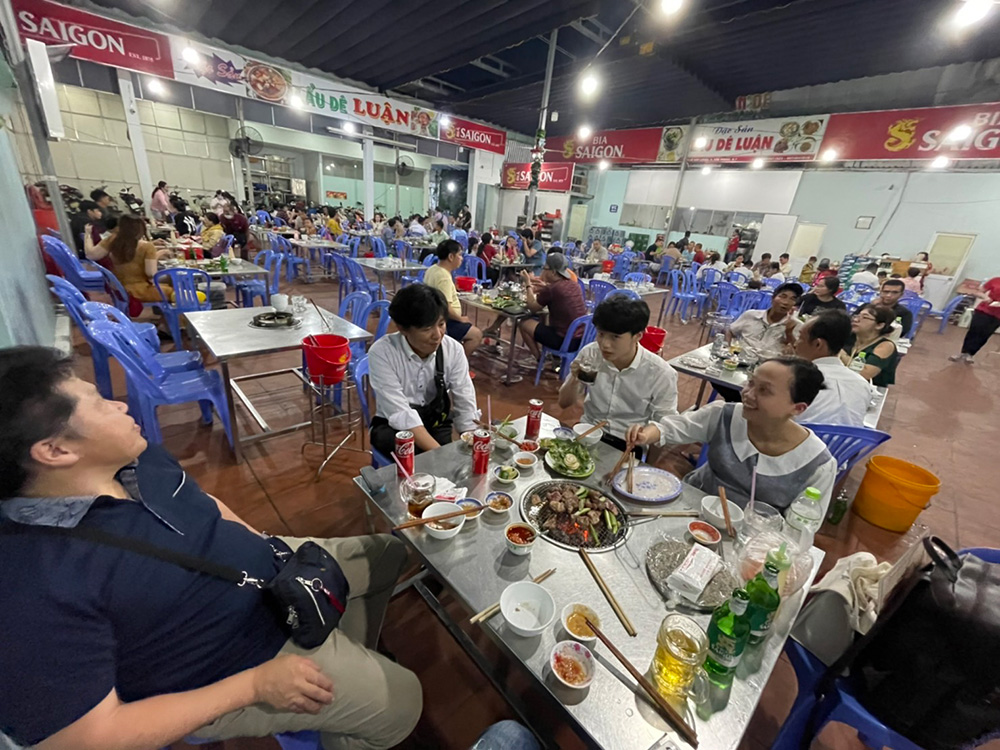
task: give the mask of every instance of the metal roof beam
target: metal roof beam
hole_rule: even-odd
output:
[[[604,45],[611,37],[613,32],[598,21],[593,17],[578,20],[568,24],[577,32],[599,45]]]
[[[567,57],[571,60],[576,60],[578,56],[570,52],[563,47],[557,44],[556,49],[557,52]],[[535,39],[543,42],[548,43],[548,37],[541,35],[537,35]]]
[[[471,61],[469,64],[502,78],[510,78],[512,74],[517,72],[517,70],[502,60],[491,55],[488,55]]]

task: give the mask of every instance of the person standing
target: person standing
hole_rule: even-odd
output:
[[[854,274],[851,279],[851,285],[859,284],[863,284],[877,290],[879,287],[879,282],[877,276],[879,266],[877,262],[871,262],[866,265],[863,270]]]
[[[972,365],[975,356],[1000,326],[1000,277],[995,277],[983,283],[977,296],[981,301],[974,310],[971,322],[963,342],[961,353],[950,357],[950,361],[962,361]]]
[[[154,218],[165,221],[170,213],[170,205],[168,187],[166,181],[159,181],[151,196],[150,210]]]
[[[739,252],[740,234],[738,230],[734,230],[733,234],[728,241],[725,257],[726,263],[731,263]]]
[[[436,252],[439,262],[426,269],[424,277],[424,283],[442,293],[448,305],[446,328],[448,336],[461,343],[467,356],[471,355],[482,341],[483,335],[482,331],[473,325],[468,317],[464,315],[452,275],[462,265],[463,249],[456,240],[447,239],[439,243]]]
[[[624,438],[630,424],[637,422],[657,422],[662,418],[677,413],[677,374],[663,358],[644,348],[639,343],[649,322],[650,312],[646,302],[615,294],[605,299],[595,309],[593,319],[597,332],[597,340],[583,347],[571,366],[569,375],[559,391],[559,406],[564,409],[583,402],[583,421],[594,425],[605,419],[609,423],[603,432],[602,441],[622,451],[627,447]],[[581,372],[593,380],[589,384],[582,381]]]
[[[691,241],[690,239],[691,231],[685,231],[684,235],[681,239],[676,242],[676,246],[682,253],[686,250],[688,246]]]
[[[921,275],[921,269],[911,266],[907,271],[907,275],[903,280],[905,289],[918,295],[921,295],[923,291],[923,278]]]
[[[799,329],[795,350],[796,355],[813,363],[823,373],[825,386],[805,411],[794,419],[801,423],[845,425],[863,427],[872,392],[872,388],[868,381],[858,373],[846,367],[839,357],[852,332],[852,319],[844,310],[827,310],[812,318]]]
[[[579,283],[572,280],[565,255],[553,252],[548,254],[540,278],[531,276],[527,271],[522,271],[521,276],[526,288],[526,307],[535,314],[548,307],[548,324],[542,324],[535,317],[522,321],[520,328],[523,341],[536,359],[541,356],[540,345],[557,350],[561,348],[568,329],[575,319],[588,313]],[[575,350],[579,345],[579,337],[569,347]],[[583,332],[582,328],[577,331],[581,337]]]
[[[810,256],[808,260],[801,270],[798,280],[804,284],[811,285],[816,274],[816,268],[817,260],[816,256]]]

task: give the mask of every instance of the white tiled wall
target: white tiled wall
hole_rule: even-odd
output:
[[[58,96],[66,130],[66,139],[50,143],[59,182],[77,187],[85,194],[103,184],[114,196],[125,184],[137,191],[138,179],[128,135],[124,110],[119,96],[76,87],[59,85]],[[153,181],[165,180],[183,195],[212,194],[217,188],[235,192],[230,156],[228,150],[229,136],[226,118],[201,113],[158,102],[137,101]],[[26,181],[34,182],[42,176],[23,110],[20,108],[11,118],[19,165]]]

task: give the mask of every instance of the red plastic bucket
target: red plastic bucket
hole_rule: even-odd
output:
[[[455,278],[456,289],[460,292],[471,292],[476,284],[477,280],[475,277],[460,276]]]
[[[302,342],[306,365],[310,379],[317,384],[330,385],[338,383],[343,380],[351,358],[350,342],[344,337],[332,334],[321,334],[306,337]]]
[[[654,353],[659,353],[663,346],[666,335],[666,330],[658,327],[648,326],[640,340],[640,344],[648,350]]]
[[[602,261],[602,273],[610,273],[614,270],[615,261],[611,260]]]

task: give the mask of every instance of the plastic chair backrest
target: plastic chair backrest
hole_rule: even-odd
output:
[[[757,309],[768,309],[771,305],[773,297],[773,290],[769,289],[762,289],[757,293],[760,295],[757,304]]]
[[[914,320],[913,324],[909,333],[913,333],[917,324],[933,307],[931,302],[918,296],[908,297],[905,296],[900,299],[899,304],[909,310],[913,316]]]
[[[1000,549],[994,548],[979,547],[977,548],[967,548],[960,550],[957,554],[960,556],[966,554],[972,554],[978,557],[985,562],[994,563],[1000,563]]]
[[[350,250],[350,258],[357,258],[359,253],[359,249],[361,241],[361,237],[352,237],[348,242]]]
[[[586,331],[586,326],[592,323],[592,315],[588,314],[579,317],[572,321],[565,335],[559,351],[566,352],[570,352],[572,343],[578,331],[582,326]]]
[[[390,302],[387,300],[376,300],[369,305],[364,314],[364,325],[358,324],[366,328],[373,315],[378,315],[378,321],[372,342],[376,341],[386,334],[391,320],[389,313]]]
[[[398,257],[406,261],[410,260],[412,256],[411,246],[403,240],[394,240],[394,250],[397,256]]]
[[[166,374],[165,370],[152,353],[147,345],[142,344],[131,328],[106,320],[96,320],[89,323],[90,332],[97,341],[112,354],[126,372],[130,386],[134,384],[151,395],[159,395],[163,392],[161,386]]]
[[[451,238],[458,242],[466,251],[468,248],[468,235],[466,231],[461,229],[454,229],[451,233]]]
[[[617,289],[614,284],[606,281],[592,279],[589,283],[591,298],[596,305],[603,301],[609,294]]]
[[[211,279],[208,274],[200,269],[182,268],[171,268],[158,271],[153,278],[153,282],[165,303],[170,304],[179,312],[208,310],[212,307],[208,297]],[[170,280],[174,295],[172,303],[160,285],[161,280],[166,279]],[[205,288],[203,294],[205,298],[204,303],[198,298],[198,284],[204,284]]]
[[[762,287],[764,288],[773,290],[785,282],[776,278],[770,277],[761,280]]]
[[[286,227],[288,223],[280,217],[274,215],[273,220],[274,226],[279,227]]]
[[[104,278],[105,287],[115,307],[125,314],[129,315],[129,302],[130,296],[124,288],[118,278],[109,270],[101,265],[95,266]]]
[[[367,385],[369,374],[368,356],[364,356],[354,362],[353,377],[362,413],[366,426],[370,426],[371,420],[371,413],[369,407]]]
[[[734,317],[738,317],[748,310],[755,309],[762,295],[758,290],[743,290],[734,295],[730,308],[727,313]]]
[[[731,271],[725,274],[725,281],[735,285],[745,281],[746,277],[742,274],[735,271]]]
[[[439,257],[435,254],[432,254],[425,257],[423,261],[423,267],[428,268],[437,263]]]
[[[370,240],[373,252],[375,258],[383,258],[387,257],[387,249],[383,240],[378,237],[371,237]]]
[[[706,290],[721,281],[722,273],[719,269],[713,268],[705,268],[701,281],[702,289]]]
[[[82,264],[75,252],[59,239],[49,235],[43,235],[41,239],[44,250],[52,259],[59,268],[64,277],[79,288],[85,284],[83,274],[88,271]]]
[[[808,426],[825,444],[838,465],[837,481],[841,480],[860,460],[891,437],[888,433],[864,427],[837,425],[809,424]]]
[[[650,275],[642,272],[633,272],[626,275],[624,279],[625,283],[630,283],[649,284],[652,280]]]
[[[720,311],[728,309],[731,304],[734,297],[740,290],[736,285],[725,281],[719,281],[714,288],[714,296],[717,302],[717,306]]]
[[[607,299],[616,295],[621,295],[633,300],[640,300],[641,296],[633,290],[629,289],[624,289],[616,288],[607,294],[604,299]]]
[[[87,301],[81,292],[72,284],[64,278],[52,275],[46,275],[46,279],[53,285],[49,289],[63,304],[74,323],[86,333],[85,328],[87,321],[82,311],[82,307]]]
[[[135,338],[137,346],[145,350],[150,357],[158,352],[151,348],[148,342],[140,333],[131,319],[117,308],[101,302],[91,301],[83,304],[80,309],[88,323],[110,320],[127,328]]]
[[[472,276],[479,281],[483,281],[487,280],[487,269],[485,261],[481,258],[471,255],[466,255],[463,260],[465,267],[465,275]]]
[[[591,316],[591,320],[587,322],[583,335],[582,334],[580,345],[578,350],[589,344],[594,342],[596,340],[597,332],[596,326],[595,326]]]
[[[255,216],[256,214],[257,221],[261,224],[265,224],[271,222],[271,217],[269,213],[263,210],[257,210]]]
[[[338,313],[341,318],[348,319],[356,325],[363,327],[366,317],[367,308],[373,303],[370,294],[365,291],[354,291],[344,297],[340,305]]]

